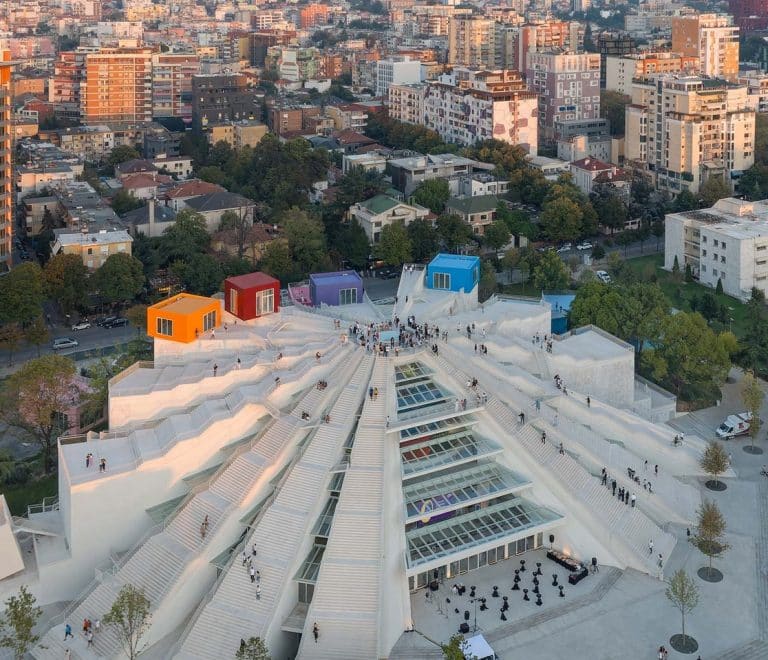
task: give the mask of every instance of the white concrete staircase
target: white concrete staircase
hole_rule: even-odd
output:
[[[256,599],[256,586],[250,582],[247,568],[236,558],[221,579],[213,596],[196,615],[182,637],[175,657],[181,659],[231,657],[236,652],[240,639],[256,635],[268,639],[269,629],[282,624],[274,619],[281,597],[295,600],[297,591],[288,584],[306,554],[307,530],[317,509],[324,502],[319,497],[342,450],[343,445],[353,426],[361,398],[367,395],[367,384],[374,361],[373,355],[362,357],[362,351],[358,351],[345,370],[336,375],[345,385],[329,412],[330,424],[320,423],[296,463],[286,476],[276,496],[260,517],[245,544],[246,551],[255,543],[258,553],[253,562],[261,574],[261,597]]]
[[[75,627],[86,617],[94,620],[102,617],[110,608],[120,588],[125,584],[131,584],[144,590],[155,611],[192,556],[197,554],[210,542],[223,519],[234,512],[262,474],[264,466],[271,465],[290,440],[306,432],[304,422],[300,419],[301,411],[307,410],[315,420],[321,413],[325,398],[333,391],[312,388],[296,405],[292,415],[283,416],[259,439],[245,451],[223,465],[207,485],[194,494],[176,513],[122,560],[122,564],[113,576],[100,584],[67,613],[66,621]],[[109,657],[118,651],[117,639],[112,632],[104,630],[94,640],[94,651],[81,649],[82,657]],[[33,653],[37,658],[48,658],[47,650],[43,648],[58,637],[63,638],[63,625],[58,625],[48,632]],[[340,350],[335,356],[333,364],[343,363],[355,349]],[[204,538],[201,533],[201,525],[207,514],[210,525]]]
[[[381,563],[383,526],[382,506],[383,488],[383,448],[385,441],[396,442],[395,436],[385,437],[386,401],[393,377],[385,359],[379,357],[370,385],[379,389],[377,401],[366,400],[354,442],[351,465],[347,472],[335,514],[332,531],[324,556],[307,616],[298,655],[300,659],[337,660],[379,657],[379,609],[387,605],[382,602]],[[321,632],[317,644],[313,639],[312,628],[316,621]]]

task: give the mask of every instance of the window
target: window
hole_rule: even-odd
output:
[[[274,312],[274,289],[271,288],[260,292],[259,291],[256,297],[256,313],[258,316]]]
[[[721,263],[725,264],[726,262],[726,257],[723,255],[720,260],[721,262]]]
[[[727,247],[725,242],[721,242],[721,247],[722,249],[726,249],[726,247]]]
[[[433,273],[433,289],[450,289],[451,283],[451,277],[449,273]]]
[[[235,288],[230,289],[229,306],[229,311],[234,314],[238,314],[238,292]]]
[[[160,335],[169,336],[173,336],[173,321],[169,319],[157,318],[157,333]]]
[[[357,288],[349,288],[347,289],[341,289],[339,292],[339,305],[357,304]]]
[[[203,317],[203,332],[210,330],[216,326],[216,312],[212,311],[208,313]]]
[[[714,239],[713,242],[714,247],[718,247],[718,240],[716,239]]]

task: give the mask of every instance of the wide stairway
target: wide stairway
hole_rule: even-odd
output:
[[[275,619],[281,595],[294,596],[296,590],[289,585],[307,538],[307,529],[319,503],[318,494],[323,492],[326,483],[343,450],[343,446],[352,431],[361,402],[366,393],[374,358],[357,351],[346,367],[331,377],[343,384],[343,389],[329,411],[330,423],[320,425],[289,471],[272,502],[257,519],[244,546],[249,553],[255,544],[258,553],[253,559],[254,566],[260,571],[260,598],[239,556],[235,557],[220,580],[212,598],[192,620],[181,640],[176,659],[233,657],[241,639],[253,636],[267,637],[269,629],[282,622]]]
[[[490,396],[486,409],[501,427],[509,430],[517,429],[516,435],[538,464],[557,477],[558,481],[569,496],[583,502],[595,521],[595,530],[604,529],[608,534],[600,535],[606,547],[610,547],[610,539],[622,544],[630,551],[634,560],[633,566],[654,575],[658,575],[657,557],[661,553],[664,561],[668,559],[676,542],[675,537],[664,531],[638,508],[619,503],[610,490],[600,484],[600,480],[592,475],[574,458],[567,453],[561,455],[553,442],[541,443],[541,431],[530,424],[522,427],[516,414],[496,396]],[[437,359],[443,369],[460,382],[465,382],[469,376],[442,356]],[[489,383],[488,394],[498,389],[497,381],[481,381],[480,386],[485,388]],[[648,541],[653,539],[654,549],[652,555],[648,550]],[[529,406],[523,410],[534,412]]]
[[[352,452],[351,465],[347,472],[334,517],[333,528],[321,565],[312,601],[307,615],[298,658],[303,659],[353,660],[378,657],[379,609],[387,605],[381,602],[381,578],[383,469],[387,394],[392,378],[386,359],[379,357],[370,386],[378,388],[379,396],[375,402],[367,398],[358,427]],[[317,643],[313,639],[312,628],[316,621],[321,632]]]
[[[297,403],[291,414],[280,416],[264,435],[225,462],[208,483],[208,487],[192,495],[158,532],[150,536],[124,558],[115,574],[100,583],[73,607],[66,612],[66,619],[75,629],[84,618],[101,619],[110,608],[122,586],[130,584],[143,590],[155,611],[192,557],[202,551],[214,536],[223,519],[237,510],[266,470],[293,440],[306,433],[308,424],[315,424],[334,388],[319,390],[313,387]],[[81,647],[82,639],[77,635],[72,647],[74,657],[111,657],[119,651],[119,642],[113,630],[104,628],[95,638],[92,652]],[[63,658],[63,623],[50,629],[33,652],[37,660]],[[332,372],[359,352],[350,347],[337,352],[326,366]],[[203,535],[200,527],[207,514],[209,523],[207,533]],[[301,419],[302,410],[309,412],[312,421],[308,423]]]

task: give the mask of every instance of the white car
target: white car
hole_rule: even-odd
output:
[[[598,270],[595,274],[598,280],[606,284],[610,284],[612,280],[610,276],[606,271],[602,270]]]
[[[578,251],[579,250],[581,251],[585,250],[589,250],[593,249],[593,246],[591,242],[587,241],[583,241],[576,246]]]
[[[78,341],[67,337],[60,338],[54,339],[52,346],[53,350],[58,350],[77,347],[80,343]]]
[[[557,249],[557,253],[562,253],[569,252],[572,248],[572,244],[570,243],[565,243]]]
[[[87,321],[82,321],[72,325],[71,330],[76,331],[87,329],[91,327],[91,323]]]

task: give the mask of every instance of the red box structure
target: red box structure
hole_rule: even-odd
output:
[[[259,271],[249,274],[227,278],[224,283],[225,305],[225,310],[243,320],[249,320],[279,311],[280,293],[280,281]]]

